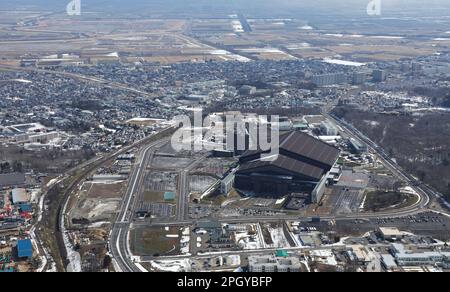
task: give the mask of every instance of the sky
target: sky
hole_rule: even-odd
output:
[[[261,16],[292,16],[290,17],[309,15],[338,15],[357,16],[365,13],[367,5],[371,0],[81,0],[84,10],[94,10],[104,9],[109,12],[129,12],[142,13],[167,14],[182,13],[186,14],[192,12],[194,18],[198,12],[205,13],[210,11],[211,15],[231,13],[235,10],[248,14],[252,14],[256,17]],[[388,16],[411,15],[419,16],[450,15],[450,0],[379,0],[382,4],[383,14]],[[61,11],[70,0],[0,0],[0,10],[9,9],[23,5],[29,5],[52,11]]]

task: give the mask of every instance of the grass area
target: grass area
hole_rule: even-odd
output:
[[[353,168],[361,166],[361,164],[360,163],[352,162],[346,162],[344,161],[342,165],[345,167]]]
[[[155,203],[160,202],[162,203],[165,202],[164,199],[164,192],[150,191],[145,191],[143,194],[143,200],[146,202],[151,202]]]
[[[180,247],[181,232],[179,228],[171,227],[168,232],[162,227],[156,227],[152,228],[140,228],[131,230],[131,247],[134,254],[139,255],[164,256],[162,255],[175,255],[179,253]],[[167,237],[167,235],[178,235],[178,237]]]
[[[401,208],[406,207],[412,204],[416,201],[416,197],[413,195],[396,192],[391,192],[373,191],[367,193],[364,208],[365,211],[371,211],[375,212],[392,208]]]
[[[225,201],[230,200],[238,200],[242,198],[239,194],[235,189],[232,189],[228,195],[227,197],[225,194],[220,194],[216,192],[202,199],[201,203],[216,205],[221,206]]]

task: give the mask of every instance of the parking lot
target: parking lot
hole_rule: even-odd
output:
[[[358,213],[364,196],[363,190],[359,189],[340,187],[336,187],[333,191],[333,195],[336,196],[334,203],[333,213],[338,215],[341,214],[353,214]]]
[[[144,186],[146,191],[155,191],[168,192],[172,192],[176,191],[176,188],[177,174],[173,172],[151,172],[146,175],[145,180]]]

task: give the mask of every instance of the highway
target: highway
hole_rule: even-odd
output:
[[[150,225],[155,226],[176,226],[189,225],[207,222],[215,220],[221,223],[244,223],[267,222],[278,222],[281,220],[287,220],[305,222],[309,222],[312,217],[307,217],[295,215],[278,215],[276,216],[252,216],[230,217],[217,218],[217,219],[208,218],[195,220],[187,220],[168,222],[155,222]],[[402,217],[414,215],[424,212],[424,210],[416,207],[405,208],[401,210],[397,210],[389,212],[372,213],[352,214],[337,216],[320,216],[321,220],[334,220],[336,221],[351,220],[372,219],[394,217]],[[137,222],[133,224],[134,227],[145,226],[149,226],[149,224],[145,222]]]
[[[201,158],[197,159],[190,164],[186,168],[179,172],[178,198],[177,203],[177,221],[182,221],[187,219],[187,217],[189,206],[189,181],[188,176],[189,172],[193,170],[198,164],[206,158],[206,156],[202,156]]]

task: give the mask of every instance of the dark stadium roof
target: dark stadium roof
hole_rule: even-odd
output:
[[[304,157],[304,162],[308,163],[324,165],[331,168],[339,157],[340,150],[307,134],[301,132],[293,131],[280,136],[280,151],[284,156],[288,156],[296,160],[300,160]],[[264,151],[258,150],[260,151],[248,151],[241,156],[241,161],[257,160]]]
[[[242,165],[239,170],[240,173],[255,169],[262,168],[269,166],[272,166],[286,170],[295,174],[300,174],[307,177],[320,180],[324,173],[324,169],[309,164],[280,154],[273,161],[269,160],[257,160],[251,161]]]
[[[339,156],[340,150],[322,141],[304,133],[295,131],[288,134],[284,135],[280,137],[280,148],[325,164],[331,166],[333,166]]]

